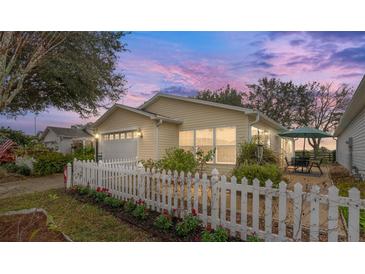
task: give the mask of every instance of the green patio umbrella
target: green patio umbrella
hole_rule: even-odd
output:
[[[304,155],[306,138],[323,138],[334,137],[330,134],[315,128],[302,127],[304,128],[299,128],[284,132],[278,134],[282,137],[297,138],[304,138],[303,157]]]

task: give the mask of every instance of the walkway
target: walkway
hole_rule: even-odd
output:
[[[15,181],[7,183],[0,183],[0,199],[10,197],[18,196],[24,194],[36,192],[40,192],[52,189],[60,188],[64,188],[63,174],[55,174],[50,176],[40,177],[33,177],[25,180]]]

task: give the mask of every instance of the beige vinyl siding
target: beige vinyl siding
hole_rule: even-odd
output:
[[[236,143],[238,144],[248,140],[248,116],[242,112],[204,105],[185,101],[162,97],[144,109],[148,111],[183,121],[183,123],[177,127],[179,131],[184,130],[202,129],[235,126],[236,128]],[[234,165],[220,164],[210,164],[207,172],[211,172],[212,168],[216,167],[221,174],[227,174],[230,172]],[[178,141],[175,145],[178,146]]]
[[[166,123],[162,123],[159,127],[158,131],[159,137],[159,155],[158,155],[160,159],[165,155],[166,149],[168,149],[174,147],[178,147],[178,134],[179,130],[178,129],[178,125],[174,124]]]
[[[351,136],[353,139],[353,165],[359,169],[361,174],[365,175],[365,109],[363,109],[338,137],[337,142],[337,150],[336,154],[337,162],[345,167],[350,170],[349,145],[346,143]]]
[[[121,109],[117,109],[101,124],[97,128],[97,133],[108,132],[116,132],[124,129],[135,128],[140,128],[142,133],[143,137],[139,139],[138,152],[138,159],[148,159],[150,158],[155,159],[156,154],[155,147],[155,128],[156,130],[155,122],[148,117],[126,110]]]

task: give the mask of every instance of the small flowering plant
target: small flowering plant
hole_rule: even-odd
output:
[[[107,197],[111,197],[111,192],[110,194],[107,188],[103,188],[97,187],[95,196],[94,198],[96,202],[104,202],[104,199]]]
[[[207,229],[202,232],[202,241],[207,242],[225,242],[227,241],[229,237],[227,232],[224,228],[220,227],[215,230]]]
[[[180,222],[176,225],[176,231],[177,235],[181,237],[185,237],[190,235],[194,233],[200,226],[201,225],[201,221],[196,217],[198,216],[192,216],[194,215],[190,214],[187,216]]]
[[[165,231],[167,231],[171,229],[173,225],[172,222],[172,218],[170,214],[169,215],[168,210],[164,209],[161,215],[159,215],[156,219],[154,223],[154,226],[160,230]]]
[[[134,199],[128,199],[126,203],[124,205],[124,209],[125,211],[130,213],[133,212],[136,207],[136,205],[133,200]]]
[[[137,218],[141,220],[143,220],[147,218],[147,209],[145,205],[144,201],[138,201],[136,206],[134,210],[132,211],[132,215]]]

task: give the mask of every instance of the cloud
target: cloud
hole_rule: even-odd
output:
[[[290,45],[295,46],[299,46],[304,44],[307,42],[303,39],[295,39],[290,41]]]
[[[164,88],[159,90],[158,92],[160,92],[168,94],[183,96],[190,96],[188,97],[194,96],[197,94],[198,90],[182,86],[169,86],[171,87]]]

